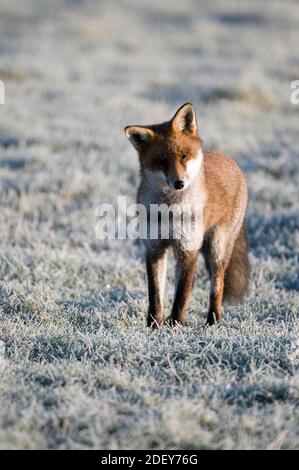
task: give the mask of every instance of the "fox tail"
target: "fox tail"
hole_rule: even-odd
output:
[[[235,242],[232,254],[224,276],[224,289],[223,298],[224,302],[231,304],[241,303],[247,291],[250,277],[250,266],[248,254],[248,243],[245,222],[244,222],[242,227]]]

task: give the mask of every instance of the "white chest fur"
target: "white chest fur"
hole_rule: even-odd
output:
[[[205,199],[205,195],[200,183],[200,176],[191,183],[186,190],[178,191],[173,190],[165,185],[159,188],[150,184],[151,180],[148,178],[138,199],[138,203],[145,205],[148,215],[148,226],[147,237],[144,241],[148,249],[154,249],[163,240],[169,240],[169,243],[185,251],[199,249],[203,240],[203,210]],[[160,212],[160,216],[156,215]]]

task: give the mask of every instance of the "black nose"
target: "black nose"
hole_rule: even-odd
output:
[[[174,182],[174,188],[177,190],[179,190],[183,188],[184,186],[184,182],[182,180],[178,180]]]

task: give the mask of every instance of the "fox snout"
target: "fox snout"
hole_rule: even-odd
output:
[[[184,188],[184,181],[180,180],[176,180],[174,183],[174,187],[176,190],[180,190]]]
[[[179,191],[187,189],[190,184],[196,179],[200,169],[202,158],[202,154],[198,153],[195,158],[191,159],[183,165],[174,165],[170,167],[168,172],[166,178],[168,185],[172,190]]]
[[[181,179],[171,180],[173,179],[167,178],[167,182],[170,188],[176,190],[182,190],[184,188],[185,184],[185,182]]]

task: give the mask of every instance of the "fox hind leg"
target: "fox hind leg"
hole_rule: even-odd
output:
[[[224,271],[223,267],[216,267],[213,270],[211,282],[211,288],[208,314],[207,321],[208,324],[211,325],[221,320],[222,308],[222,302],[224,286]]]
[[[232,252],[233,243],[229,238],[224,228],[218,227],[215,230],[203,243],[202,252],[204,256],[207,268],[210,274],[211,284],[207,324],[212,325],[221,320],[225,272],[227,266]]]

